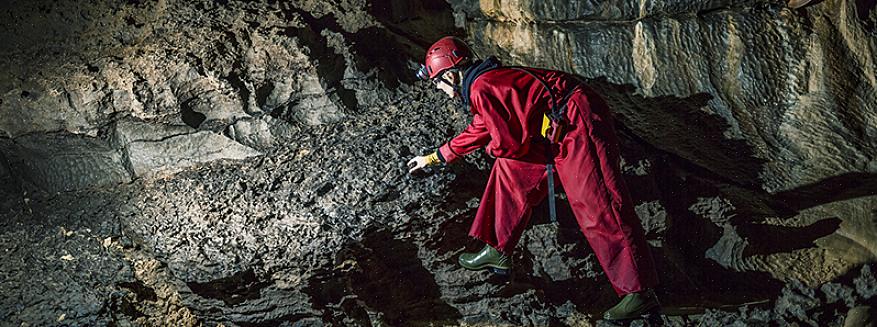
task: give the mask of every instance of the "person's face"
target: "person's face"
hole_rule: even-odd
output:
[[[436,85],[437,88],[447,94],[451,98],[455,98],[457,95],[452,85],[457,84],[457,75],[450,71],[446,71],[432,80]],[[444,81],[441,80],[444,79]]]

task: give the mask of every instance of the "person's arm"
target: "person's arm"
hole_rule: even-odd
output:
[[[470,153],[488,144],[491,138],[489,131],[481,115],[476,113],[473,117],[472,122],[458,135],[440,147],[437,152],[439,158],[442,162],[451,163],[457,161],[460,157]]]
[[[418,156],[409,160],[408,165],[410,173],[423,168],[440,164],[441,163],[452,163],[457,160],[462,156],[472,152],[485,145],[490,141],[489,132],[480,114],[475,114],[472,121],[462,132],[451,140],[440,147],[437,151],[425,156]]]

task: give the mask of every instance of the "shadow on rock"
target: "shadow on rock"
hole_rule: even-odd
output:
[[[444,36],[451,34],[461,36],[461,31],[454,26],[453,10],[447,2],[442,0],[407,1],[399,0],[373,0],[368,11],[389,30],[397,34],[405,37],[416,43],[422,48],[415,52],[409,49],[409,53],[418,59],[433,42]]]
[[[877,33],[877,28],[875,28],[875,24],[877,24],[877,18],[874,17],[874,11],[877,6],[877,1],[873,0],[855,0],[857,16],[863,25],[863,28],[868,32],[873,33]]]
[[[819,221],[805,227],[787,227],[764,224],[749,224],[741,225],[739,229],[740,235],[750,243],[743,252],[743,256],[761,255],[790,252],[796,250],[815,247],[814,241],[820,238],[831,234],[838,230],[842,221],[837,218],[827,218]],[[783,240],[779,243],[777,240]]]
[[[257,299],[261,297],[261,290],[267,286],[269,282],[260,281],[252,269],[248,269],[234,274],[228,277],[222,278],[204,283],[192,282],[186,283],[192,292],[204,298],[218,299],[222,300],[225,304],[231,306],[236,305],[248,300]]]
[[[438,229],[440,235],[430,236],[424,246],[436,250],[438,255],[442,256],[458,250],[462,247],[480,247],[484,244],[468,236],[469,229],[474,218],[489,174],[489,170],[462,160],[450,167],[457,176],[448,188],[454,192],[444,200],[443,212],[460,212],[449,219],[443,221]],[[456,261],[450,263],[456,264]]]
[[[661,181],[663,197],[662,203],[666,206],[669,218],[666,236],[666,245],[657,261],[659,269],[666,269],[661,272],[662,290],[666,304],[682,306],[716,307],[720,305],[735,305],[776,297],[784,284],[765,272],[742,271],[729,267],[742,258],[742,254],[748,243],[737,234],[742,225],[751,224],[751,221],[738,221],[732,225],[731,219],[721,212],[694,212],[692,207],[705,199],[721,197],[721,191],[714,186],[714,181],[678,176],[670,165],[658,172],[656,178]]]
[[[454,322],[461,317],[460,313],[442,300],[440,289],[433,277],[423,266],[419,258],[418,249],[414,244],[395,239],[391,232],[384,230],[375,230],[366,233],[362,242],[347,248],[338,254],[337,260],[342,268],[334,272],[334,277],[324,278],[319,282],[312,281],[308,292],[314,299],[315,304],[328,312],[323,319],[327,321],[334,321],[344,324],[367,324],[377,321],[393,326],[407,326],[439,321]]]
[[[790,190],[777,193],[774,198],[777,203],[793,210],[798,211],[827,203],[845,200],[860,197],[877,195],[877,174],[867,173],[849,173],[831,177],[818,182],[806,185]]]
[[[729,138],[726,134],[732,128],[725,119],[717,114],[703,110],[714,97],[708,93],[699,93],[684,97],[669,96],[647,97],[638,94],[634,86],[610,83],[605,77],[591,79],[581,78],[604,97],[620,123],[637,135],[644,142],[657,149],[674,155],[684,159],[692,164],[709,171],[716,177],[730,184],[741,185],[751,188],[759,188],[759,174],[765,161],[756,157],[752,148],[743,139]]]

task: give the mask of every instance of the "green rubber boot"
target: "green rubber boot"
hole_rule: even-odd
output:
[[[487,269],[499,275],[508,275],[511,268],[511,259],[489,245],[485,245],[485,247],[480,251],[476,253],[464,253],[459,256],[459,264],[466,269],[471,270],[480,270]]]
[[[650,289],[645,291],[625,295],[619,303],[605,312],[603,318],[606,320],[624,320],[641,318],[658,310],[660,305],[653,290]]]

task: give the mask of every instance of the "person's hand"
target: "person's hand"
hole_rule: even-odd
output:
[[[426,156],[419,156],[415,157],[408,161],[407,165],[409,169],[409,173],[413,173],[426,167],[431,166],[437,165],[441,163],[437,152],[433,152],[433,153]]]
[[[407,165],[409,169],[409,173],[413,173],[418,170],[420,170],[428,166],[429,162],[427,156],[416,156],[408,161]]]

